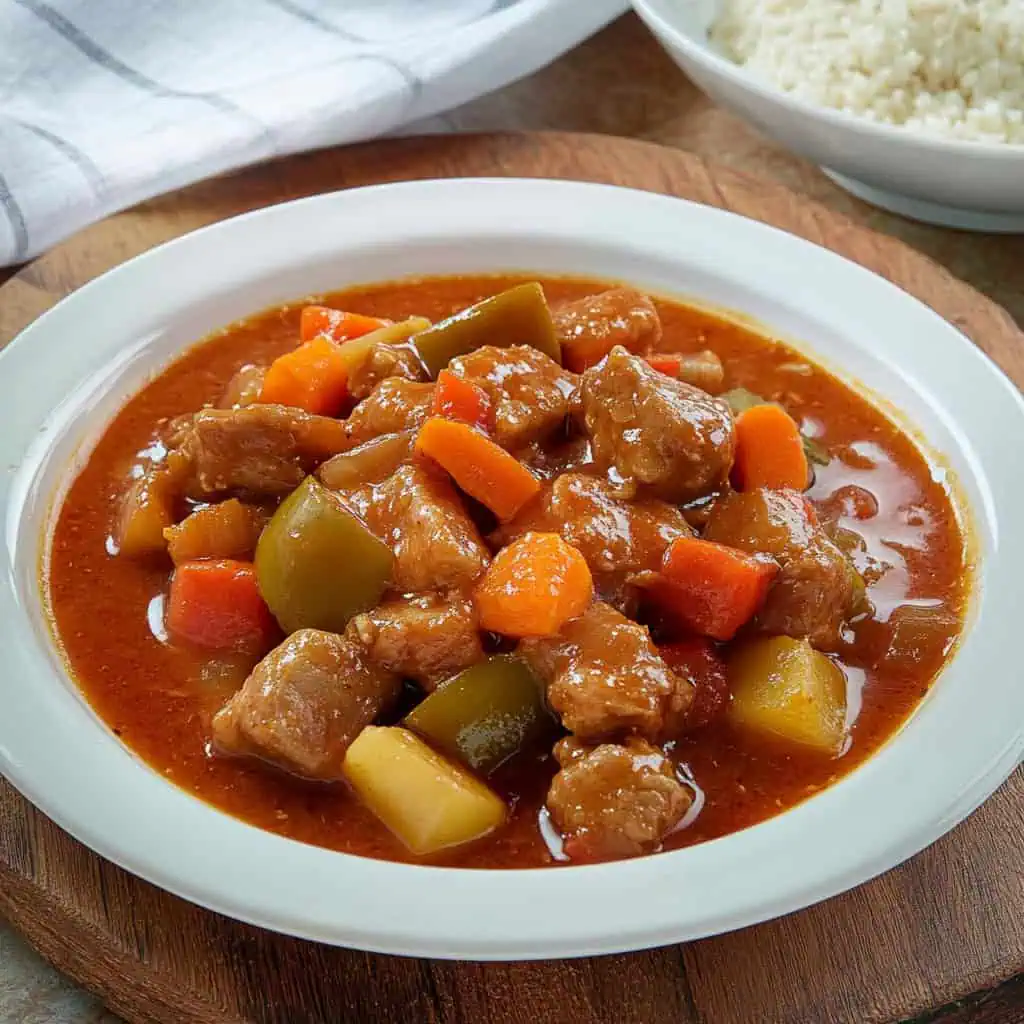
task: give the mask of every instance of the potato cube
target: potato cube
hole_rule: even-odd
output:
[[[769,734],[787,741],[834,755],[840,752],[845,737],[846,685],[842,672],[827,656],[813,649],[807,641],[778,636],[757,639],[745,645],[733,655],[729,663],[729,679],[732,692],[730,718],[738,727]]]
[[[505,803],[482,782],[464,768],[449,761],[407,730],[399,727],[370,727],[364,729],[348,749],[343,767],[344,776],[360,798],[411,851],[419,855],[429,854],[484,836],[502,824],[506,815]]]

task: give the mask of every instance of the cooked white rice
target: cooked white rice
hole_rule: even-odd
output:
[[[799,98],[875,121],[898,125],[920,132],[954,138],[1024,145],[1024,0],[720,0],[718,16],[710,32],[712,42],[731,60]]]

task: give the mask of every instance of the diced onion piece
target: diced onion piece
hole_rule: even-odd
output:
[[[340,362],[345,368],[350,378],[355,373],[378,344],[397,344],[403,342],[430,326],[430,321],[421,317],[411,317],[406,320],[383,327],[346,342],[340,346]]]

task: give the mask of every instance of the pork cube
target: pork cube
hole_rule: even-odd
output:
[[[401,467],[383,483],[370,489],[368,500],[352,499],[372,530],[390,546],[395,556],[392,586],[397,593],[418,593],[449,588],[467,589],[489,563],[489,552],[448,476],[439,469],[423,463],[413,463]]]
[[[552,820],[565,840],[565,851],[572,860],[608,860],[653,852],[679,823],[692,803],[691,791],[675,776],[672,764],[661,750],[642,739],[630,738],[622,744],[604,744],[589,748],[572,739],[561,741],[556,747],[556,756],[562,766],[552,781],[546,801]]]
[[[634,622],[604,602],[595,602],[583,615],[568,622],[556,636],[522,640],[518,650],[547,687],[547,701],[568,730],[584,741],[635,734],[654,740],[663,739],[669,723],[683,722],[694,693],[692,683],[672,672],[657,651],[646,628]]]
[[[397,377],[389,377],[377,385],[371,393],[356,406],[346,423],[349,442],[347,447],[353,447],[383,434],[397,433],[418,427],[427,419],[432,409],[434,397],[434,384],[407,380]]]
[[[680,505],[710,492],[726,481],[734,458],[735,434],[732,415],[727,404],[692,386],[661,373],[621,347],[615,347],[605,360],[583,374],[582,401],[587,430],[591,436],[595,463],[609,474],[627,495],[642,487],[647,495]]]
[[[370,662],[358,645],[335,634],[312,629],[296,631],[258,663],[242,687],[213,718],[213,735],[216,748],[225,753],[258,757],[304,778],[328,781],[340,779],[344,754],[355,737],[397,698],[401,685],[397,676]]]
[[[552,312],[553,325],[562,347],[564,364],[571,369],[580,372],[597,363],[617,345],[635,353],[650,352],[661,340],[662,328],[659,316],[651,298],[633,289],[624,287],[610,290],[563,304]]]
[[[471,602],[463,598],[432,594],[388,600],[370,612],[357,616],[350,622],[346,635],[362,645],[371,661],[385,669],[416,681],[428,690],[433,690],[441,682],[483,659],[484,655],[476,615]]]
[[[578,404],[579,378],[561,367],[548,356],[531,346],[514,346],[506,348],[485,346],[452,360],[448,368],[451,373],[479,384],[490,396],[494,413],[494,439],[504,448],[515,451],[533,442],[547,438],[561,428]]]
[[[768,554],[780,564],[780,570],[755,621],[757,626],[766,633],[809,639],[814,646],[828,650],[836,647],[843,622],[853,613],[857,592],[857,577],[852,564],[818,524],[810,503],[796,491],[761,488],[747,492],[732,492],[715,502],[704,531],[703,538],[750,552]]]
[[[629,502],[617,496],[615,488],[604,479],[570,471],[545,486],[539,497],[528,505],[514,520],[498,531],[497,537],[503,544],[529,531],[557,533],[582,554],[595,575],[609,573],[626,574],[660,570],[665,551],[676,537],[693,534],[680,510],[656,499]]]
[[[256,404],[229,409],[204,409],[178,424],[175,439],[179,451],[191,462],[192,477],[187,490],[194,498],[235,491],[259,495],[276,495],[290,492],[323,461],[348,447],[344,424],[332,418],[313,415],[296,408],[272,404]]]

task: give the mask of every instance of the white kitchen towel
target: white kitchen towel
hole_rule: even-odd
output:
[[[0,267],[30,258],[88,223],[150,197],[227,170],[278,155],[371,137],[444,111],[538,69],[624,11],[627,0],[0,0]]]

